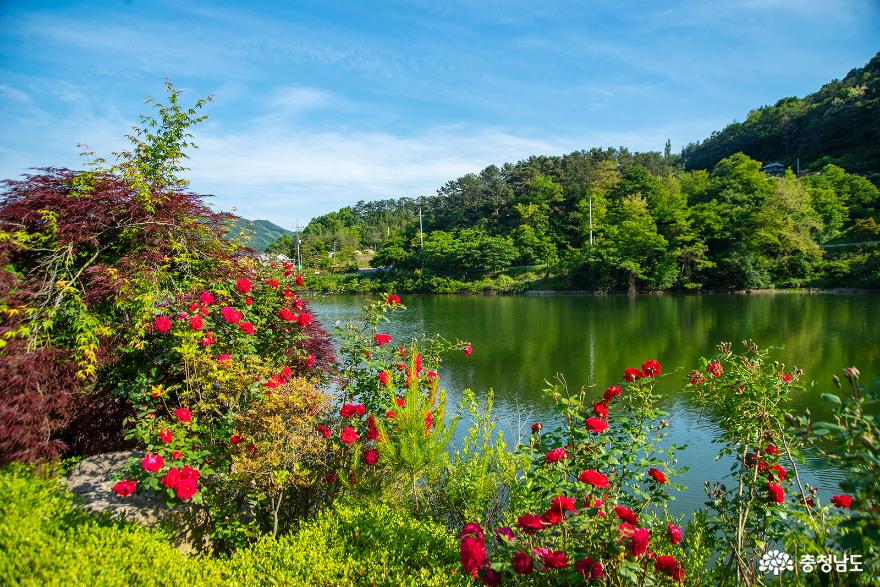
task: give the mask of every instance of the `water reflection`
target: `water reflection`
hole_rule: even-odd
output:
[[[524,415],[551,424],[554,418],[548,400],[542,395],[546,380],[562,373],[571,386],[595,386],[596,394],[621,378],[623,368],[656,357],[669,375],[657,387],[671,416],[670,441],[690,445],[679,456],[681,464],[691,466],[683,481],[690,489],[675,509],[688,510],[704,502],[703,481],[722,477],[729,471],[729,461],[713,461],[718,447],[710,442],[717,431],[713,421],[695,411],[682,391],[682,380],[701,355],[712,354],[718,341],[754,340],[762,346],[785,346],[774,355],[789,367],[797,366],[805,370],[805,381],[817,383],[814,389],[794,399],[791,409],[798,414],[807,408],[820,417],[829,413],[819,394],[830,389],[831,376],[845,366],[856,365],[876,386],[880,353],[880,307],[877,296],[779,294],[763,296],[723,295],[687,296],[553,296],[545,297],[405,296],[408,309],[388,328],[397,338],[437,332],[447,337],[471,340],[475,351],[469,359],[457,354],[447,358],[440,375],[451,402],[457,402],[463,389],[494,390],[497,415],[504,421],[505,435],[513,441],[525,424]],[[326,324],[358,317],[361,300],[358,296],[329,296],[316,301],[315,309]],[[830,496],[837,474],[816,459],[807,459],[802,476],[826,490],[823,495]]]

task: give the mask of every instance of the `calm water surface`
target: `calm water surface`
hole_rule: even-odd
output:
[[[473,342],[474,354],[467,359],[457,352],[446,358],[440,374],[452,408],[466,387],[480,395],[490,388],[495,390],[495,410],[509,442],[517,439],[536,419],[550,426],[555,420],[551,402],[543,396],[545,381],[562,373],[571,387],[596,386],[597,399],[605,387],[621,380],[623,369],[654,357],[662,363],[664,372],[679,371],[657,385],[670,415],[670,441],[689,445],[679,453],[680,463],[691,468],[680,480],[690,488],[674,503],[678,512],[690,511],[705,501],[704,481],[720,479],[729,472],[730,461],[714,461],[718,446],[711,442],[718,429],[708,416],[700,415],[681,388],[687,372],[698,365],[699,357],[711,355],[719,341],[738,342],[750,338],[763,347],[781,346],[775,357],[788,366],[805,369],[804,382],[813,389],[795,398],[791,410],[797,414],[807,408],[820,417],[829,413],[819,394],[832,390],[831,377],[845,366],[859,366],[867,385],[880,386],[880,297],[874,295],[782,294],[774,295],[485,297],[481,296],[403,296],[408,310],[397,314],[390,332],[398,338],[432,332]],[[326,325],[358,318],[363,299],[359,296],[327,296],[314,301],[313,308]],[[805,480],[819,486],[826,501],[836,491],[839,474],[814,457],[799,467]]]

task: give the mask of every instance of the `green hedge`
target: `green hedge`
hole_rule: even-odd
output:
[[[83,512],[57,480],[36,475],[30,467],[13,465],[0,472],[0,583],[28,585],[254,585],[461,585],[469,583],[458,571],[456,540],[441,525],[415,519],[406,513],[378,504],[374,506],[341,505],[323,513],[293,534],[276,540],[269,537],[225,560],[188,556],[170,546],[163,532]]]

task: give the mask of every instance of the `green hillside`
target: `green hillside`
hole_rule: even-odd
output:
[[[291,235],[294,233],[267,220],[249,220],[241,217],[235,224],[235,229],[232,233],[236,233],[243,228],[252,231],[252,239],[249,243],[250,247],[257,251],[262,252],[266,251],[267,247],[280,238],[285,235]]]
[[[714,133],[704,141],[690,144],[681,151],[686,169],[711,169],[719,160],[740,152],[762,162],[777,161],[794,168],[799,157],[801,168],[820,169],[831,162],[851,172],[867,175],[880,173],[880,52],[863,67],[854,69],[841,80],[831,81],[816,92],[803,98],[789,97],[781,99],[774,106],[764,106],[751,111],[744,122],[735,122]]]

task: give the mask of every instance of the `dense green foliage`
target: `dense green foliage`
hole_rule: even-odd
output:
[[[277,540],[268,536],[250,548],[237,551],[229,560],[187,556],[169,545],[167,536],[161,531],[96,516],[90,516],[74,504],[72,497],[55,478],[37,475],[31,467],[13,465],[0,471],[0,492],[5,497],[0,506],[0,579],[22,585],[116,585],[121,584],[160,585],[452,585],[465,582],[457,572],[457,544],[443,527],[380,504],[367,507],[344,505],[324,512],[292,534]]]
[[[858,243],[877,240],[880,192],[869,180],[829,164],[819,173],[797,179],[792,173],[774,178],[761,171],[761,163],[740,153],[723,159],[710,171],[681,171],[671,156],[595,150],[558,157],[536,157],[501,168],[493,167],[448,183],[437,196],[421,199],[424,233],[420,235],[416,201],[404,200],[363,204],[315,219],[303,233],[310,249],[307,266],[321,267],[319,250],[337,249],[337,254],[376,245],[359,237],[383,215],[386,236],[372,263],[391,270],[349,289],[378,290],[392,286],[400,291],[517,291],[522,289],[661,290],[669,289],[798,287],[809,285],[877,286],[880,281],[876,249]],[[498,272],[513,266],[528,268],[544,277],[518,287],[519,280]],[[855,247],[830,248],[827,255],[822,245],[839,241],[857,243]],[[489,278],[489,287],[474,284]]]
[[[854,172],[866,174],[880,173],[880,52],[862,68],[853,69],[843,79],[830,82],[814,93],[803,98],[785,97],[772,106],[764,106],[751,111],[744,122],[736,122],[713,134],[705,141],[689,145],[681,152],[687,169],[709,169],[722,159],[740,151],[763,162],[777,161],[794,168],[799,157],[801,169],[820,169],[831,162]]]

